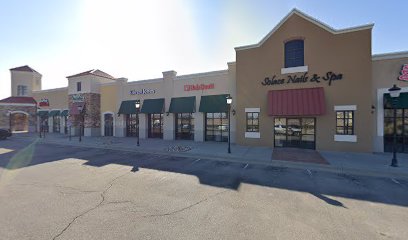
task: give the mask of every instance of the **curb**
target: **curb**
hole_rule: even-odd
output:
[[[250,160],[247,158],[243,158],[228,156],[220,156],[208,154],[194,154],[186,152],[181,153],[175,152],[170,152],[159,150],[154,151],[146,149],[134,149],[118,147],[112,147],[104,145],[99,146],[82,142],[81,145],[69,142],[65,143],[61,143],[60,141],[46,140],[43,139],[37,143],[45,144],[50,143],[50,144],[65,145],[76,147],[87,147],[91,148],[102,149],[131,152],[136,153],[142,153],[164,155],[178,157],[186,157],[203,158],[207,160],[232,162],[235,163],[241,163],[272,166],[277,167],[290,168],[294,169],[316,171],[332,173],[353,175],[360,176],[391,178],[399,178],[408,179],[408,173],[394,172],[390,172],[352,168],[336,167],[329,165],[324,165],[309,163],[292,162],[288,161],[280,160],[262,161],[254,159]],[[32,141],[36,139],[16,138],[17,140]]]

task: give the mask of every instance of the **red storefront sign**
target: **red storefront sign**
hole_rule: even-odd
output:
[[[213,89],[215,88],[215,84],[211,83],[212,84],[194,84],[184,85],[184,91],[197,91],[204,90]]]
[[[49,107],[49,100],[47,99],[41,99],[38,104],[40,108],[41,107]]]
[[[401,74],[398,79],[402,81],[408,81],[408,64],[404,64],[401,71]]]

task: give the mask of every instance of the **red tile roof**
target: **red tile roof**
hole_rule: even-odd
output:
[[[23,66],[14,68],[11,68],[10,71],[18,71],[33,72],[38,73],[38,72],[27,65]]]
[[[77,77],[81,76],[92,75],[102,77],[114,80],[115,78],[112,76],[100,70],[94,69],[95,70],[91,70],[87,71],[77,74],[69,76],[66,78]]]
[[[285,90],[270,90],[268,93],[268,112],[269,116],[312,116],[321,115],[325,114],[325,101],[324,90],[321,86],[316,88],[291,89]]]
[[[0,103],[15,103],[32,104],[37,104],[37,103],[34,98],[30,97],[10,97],[0,100]]]

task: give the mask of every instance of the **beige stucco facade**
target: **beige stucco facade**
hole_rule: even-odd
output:
[[[214,95],[230,95],[233,100],[231,108],[231,142],[243,145],[275,147],[275,118],[313,118],[315,122],[315,149],[323,150],[367,152],[384,152],[384,109],[383,96],[394,83],[400,86],[403,92],[408,92],[408,83],[397,80],[401,72],[401,66],[408,63],[408,52],[372,55],[372,24],[340,30],[336,30],[297,10],[293,10],[268,34],[257,44],[236,48],[236,62],[229,62],[224,70],[178,76],[176,71],[162,71],[162,77],[157,79],[137,80],[122,78],[115,78],[99,70],[93,70],[67,77],[68,87],[41,91],[41,74],[33,70],[29,73],[12,70],[12,96],[17,94],[17,85],[24,84],[28,86],[28,94],[38,102],[44,99],[48,100],[50,106],[40,107],[39,111],[68,110],[70,114],[78,97],[88,106],[85,112],[85,136],[105,136],[105,117],[113,117],[113,136],[125,138],[128,115],[119,113],[122,102],[132,100],[140,100],[142,107],[146,99],[164,99],[163,116],[163,140],[174,140],[176,129],[176,114],[168,112],[172,98],[195,97],[195,110],[192,114],[194,121],[194,141],[206,141],[206,114],[199,111],[202,97]],[[316,115],[306,115],[276,116],[269,114],[270,102],[268,95],[271,91],[282,90],[311,89],[309,88],[322,88],[324,93],[324,112]],[[298,38],[304,41],[304,65],[285,69],[285,43]],[[336,113],[339,109],[353,111],[353,134],[341,136],[336,134]],[[259,112],[259,131],[247,133],[247,112]],[[148,138],[148,114],[139,113],[139,135],[141,139]],[[265,78],[285,79],[282,84],[263,85]],[[69,117],[74,133],[78,133],[78,117]],[[330,82],[322,79],[329,74],[335,75],[340,79]],[[298,78],[307,77],[306,81],[288,82],[289,77]],[[212,86],[208,88],[196,89],[187,86]],[[320,81],[311,81],[314,74],[320,77]],[[61,129],[69,123],[62,121]],[[82,86],[78,89],[78,82]]]

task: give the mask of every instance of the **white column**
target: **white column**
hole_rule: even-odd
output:
[[[147,117],[148,119],[148,114],[139,114],[139,135],[140,139],[147,139],[148,137],[148,122]]]
[[[175,138],[175,117],[173,113],[169,113],[169,116],[165,113],[163,117],[164,124],[163,125],[163,139],[166,140],[174,140]]]
[[[193,113],[194,121],[194,141],[201,142],[203,142],[205,138],[204,139],[205,133],[204,114],[200,112],[195,112],[197,113]]]

